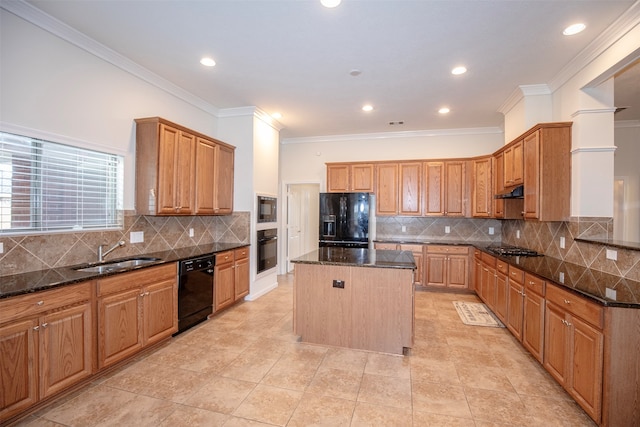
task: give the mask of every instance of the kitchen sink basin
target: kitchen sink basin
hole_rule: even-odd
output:
[[[101,273],[107,273],[126,269],[155,262],[161,260],[160,258],[144,257],[142,258],[135,258],[98,264],[85,265],[73,268],[74,270],[82,272]]]

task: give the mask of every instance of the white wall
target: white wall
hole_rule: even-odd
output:
[[[32,136],[53,135],[52,140],[124,155],[125,159],[125,178],[124,209],[134,210],[135,157],[135,129],[134,118],[153,116],[160,116],[206,134],[213,135],[216,130],[216,117],[176,97],[4,10],[0,9],[0,121],[10,127],[2,126],[8,130],[23,129]]]
[[[497,130],[479,130],[469,133],[463,129],[447,133],[435,131],[430,135],[404,137],[395,133],[387,136],[380,134],[363,139],[356,139],[352,136],[342,139],[336,138],[330,141],[314,142],[311,138],[307,141],[288,143],[285,139],[281,148],[280,163],[280,178],[283,183],[322,183],[321,192],[326,190],[326,162],[422,159],[430,159],[464,157],[471,157],[493,153],[503,145],[503,133]]]

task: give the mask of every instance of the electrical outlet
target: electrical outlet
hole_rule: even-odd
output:
[[[488,231],[489,235],[493,235],[495,234],[495,230],[494,227],[489,227]]]
[[[607,259],[616,261],[617,259],[617,251],[615,250],[606,249],[606,257]]]
[[[130,232],[130,243],[140,243],[144,242],[144,232],[142,231],[138,231],[136,232]]]
[[[3,253],[4,253],[4,249],[3,244],[4,243],[0,242],[0,254]]]
[[[566,237],[560,237],[560,247],[561,249],[565,249],[565,243],[566,245],[565,238]]]
[[[194,237],[194,230],[193,228],[189,228],[189,237]]]
[[[404,234],[406,231],[406,226],[402,225],[404,226],[401,226],[401,230]]]
[[[613,300],[616,300],[617,293],[616,290],[612,289],[608,288],[605,288],[605,294],[606,298]]]
[[[559,275],[559,281],[560,283],[564,283],[564,272],[560,272]]]
[[[447,234],[451,233],[450,232],[450,226],[445,226],[445,228],[444,232]]]
[[[519,239],[520,239],[520,230],[516,230],[516,238]]]

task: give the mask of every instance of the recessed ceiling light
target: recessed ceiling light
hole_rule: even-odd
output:
[[[321,4],[326,7],[329,8],[333,8],[338,6],[341,2],[341,0],[321,0]]]
[[[450,109],[446,107],[442,107],[444,108],[441,108],[437,111],[441,114],[446,114],[450,112]]]
[[[363,111],[368,112],[372,111],[373,110],[373,106],[371,105],[364,105],[362,108]]]
[[[282,118],[282,114],[278,112],[274,112],[271,116],[272,116],[272,118],[276,119],[280,119]]]
[[[467,70],[466,67],[462,66],[458,66],[454,68],[453,68],[451,72],[452,74],[456,75],[460,75],[466,73]]]
[[[564,29],[563,34],[566,35],[574,35],[583,31],[586,27],[586,25],[582,23],[578,23],[571,25]]]
[[[203,57],[200,61],[201,64],[210,67],[212,67],[216,65],[216,63],[212,58],[208,57]]]

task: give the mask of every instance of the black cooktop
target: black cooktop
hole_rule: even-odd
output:
[[[542,254],[530,249],[520,247],[512,246],[489,246],[485,248],[491,252],[497,255],[504,256],[522,256],[527,257],[542,256]]]

